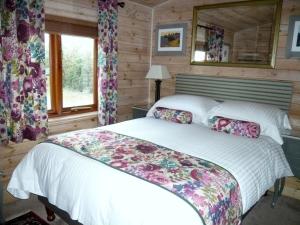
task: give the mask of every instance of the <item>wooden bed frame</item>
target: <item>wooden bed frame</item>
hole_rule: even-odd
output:
[[[293,86],[292,82],[282,81],[273,81],[248,79],[232,78],[216,76],[195,75],[183,74],[178,74],[176,77],[176,83],[175,94],[186,94],[211,97],[219,101],[230,100],[237,100],[255,102],[273,105],[278,107],[287,112],[288,112],[290,106],[293,90]],[[47,220],[52,222],[55,218],[55,213],[66,222],[71,225],[83,225],[77,221],[72,220],[68,214],[64,211],[49,203],[46,197],[38,196],[38,199],[45,205],[47,213]],[[273,205],[282,191],[284,186],[284,179],[280,179],[275,182],[275,192]],[[253,207],[242,216],[244,218]]]

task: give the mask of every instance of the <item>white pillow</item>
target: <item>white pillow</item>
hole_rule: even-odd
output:
[[[215,116],[219,116],[228,118],[233,119],[254,122],[260,125],[261,131],[261,135],[269,136],[273,139],[280,144],[284,144],[282,138],[280,134],[282,130],[287,129],[291,129],[291,127],[287,114],[276,107],[271,105],[250,102],[238,101],[225,101],[212,109],[209,113],[209,119]]]
[[[211,98],[207,97],[198,96],[190,95],[171,95],[173,96],[168,96],[161,99],[154,104],[148,112],[146,117],[154,117],[153,112],[155,111],[156,107],[162,107],[174,109],[187,111],[191,112],[193,116],[192,121],[192,123],[202,124],[206,122],[208,117],[208,113],[211,109],[219,104],[218,102]]]

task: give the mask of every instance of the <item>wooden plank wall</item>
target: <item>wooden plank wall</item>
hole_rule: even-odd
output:
[[[148,100],[148,82],[144,78],[149,68],[150,54],[149,48],[150,44],[151,16],[151,8],[134,3],[125,0],[126,6],[124,9],[119,8],[119,79],[118,120],[121,121],[131,118],[132,113],[131,108],[134,104],[145,104]],[[46,4],[45,8],[46,14],[84,20],[97,23],[97,1],[91,0],[46,0]],[[38,142],[31,142],[27,141],[21,144],[12,144],[7,147],[0,147],[0,170],[4,171],[6,175],[3,179],[5,189],[13,170],[19,162],[24,156]],[[55,119],[50,121],[50,134],[60,133],[78,129],[97,127],[97,119],[95,113],[81,118],[73,117],[62,119]],[[15,201],[6,191],[4,194],[4,203]]]
[[[291,121],[294,128],[300,129],[300,59],[287,59],[285,55],[288,27],[288,20],[290,15],[300,15],[300,0],[284,0],[282,14],[280,29],[280,34],[275,69],[238,68],[236,67],[221,67],[199,66],[190,65],[191,40],[192,24],[192,18],[193,6],[226,2],[231,2],[235,0],[187,0],[183,1],[179,0],[169,0],[169,1],[154,8],[154,18],[153,25],[155,28],[157,24],[188,23],[187,36],[187,50],[185,56],[152,56],[152,64],[162,64],[167,66],[173,78],[170,80],[163,81],[161,91],[162,96],[166,96],[174,93],[175,87],[175,74],[181,73],[182,74],[202,74],[216,76],[227,76],[231,77],[276,80],[286,80],[294,82],[294,92],[292,100],[292,106],[290,112]],[[287,183],[286,194],[300,199],[300,180],[294,179],[288,179]],[[153,101],[154,97],[154,85],[151,83],[150,99]],[[156,42],[155,29],[152,35],[154,43]]]
[[[184,1],[176,0],[169,0],[168,2],[154,8],[154,28],[159,24],[165,24],[180,23],[184,22],[188,24],[187,35],[187,50],[185,56],[157,56],[153,55],[152,60],[152,64],[163,64],[167,66],[173,78],[170,80],[163,81],[161,91],[163,96],[169,95],[174,93],[175,85],[175,74],[180,73],[198,74],[226,76],[244,78],[262,79],[273,80],[284,80],[293,81],[294,85],[294,91],[290,116],[292,120],[292,124],[294,128],[300,129],[300,59],[287,59],[285,56],[288,26],[288,20],[290,15],[300,15],[300,1],[296,0],[284,0],[281,20],[279,41],[278,45],[275,69],[242,68],[234,67],[222,67],[200,66],[190,65],[191,40],[192,24],[192,16],[193,6],[198,5],[210,4],[235,1],[233,0],[212,0],[208,1],[204,0],[188,0]],[[154,86],[151,82],[151,99],[153,102],[154,96]],[[155,43],[156,39],[154,30],[152,37]]]

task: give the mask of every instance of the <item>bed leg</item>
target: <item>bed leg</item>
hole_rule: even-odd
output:
[[[283,178],[281,178],[280,183],[279,196],[281,196],[285,186],[285,177]]]
[[[47,206],[45,207],[47,215],[47,220],[50,221],[50,222],[55,220],[55,216],[54,211],[49,208]]]
[[[280,179],[278,179],[275,181],[274,188],[273,198],[272,200],[271,207],[274,208],[278,199],[279,195],[280,181]]]
[[[276,204],[278,199],[282,194],[285,184],[285,178],[279,178],[281,179],[277,179],[274,185],[274,190],[272,204],[271,203],[272,208],[274,208]]]

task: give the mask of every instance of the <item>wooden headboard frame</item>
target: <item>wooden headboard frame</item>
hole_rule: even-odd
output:
[[[219,101],[230,100],[238,100],[270,104],[278,107],[285,111],[289,111],[292,96],[293,88],[292,82],[286,81],[273,81],[249,79],[237,78],[231,78],[216,76],[195,75],[183,74],[178,74],[176,77],[176,83],[175,94],[187,94],[211,97]]]

